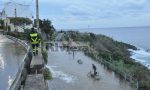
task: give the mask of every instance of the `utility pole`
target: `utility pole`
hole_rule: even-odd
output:
[[[14,23],[15,31],[18,31],[16,25],[16,23]],[[17,11],[15,7],[15,19],[17,16]]]
[[[36,22],[37,32],[41,32],[39,30],[39,9],[38,0],[36,0]]]
[[[15,19],[17,16],[17,11],[15,7]]]

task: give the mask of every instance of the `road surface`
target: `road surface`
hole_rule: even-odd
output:
[[[19,45],[13,41],[6,38],[5,36],[1,35],[0,36],[0,90],[7,90],[9,86],[9,84],[10,86],[18,70],[19,66],[20,65],[25,54],[25,49],[20,45]]]

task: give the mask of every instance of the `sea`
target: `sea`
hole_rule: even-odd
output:
[[[84,29],[80,29],[77,31],[84,32],[91,32],[97,34],[102,34],[110,37],[114,39],[115,40],[123,42],[136,46],[138,49],[139,50],[135,50],[129,49],[130,52],[131,50],[131,58],[135,59],[138,63],[139,62],[144,65],[149,69],[150,69],[150,26],[145,26],[141,27],[125,27],[109,28],[92,28]]]

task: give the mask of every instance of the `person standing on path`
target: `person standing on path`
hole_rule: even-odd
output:
[[[93,64],[92,63],[92,67],[94,71],[94,75],[97,75],[96,69],[97,69],[95,65]]]
[[[38,34],[34,29],[33,27],[31,30],[30,37],[30,41],[32,45],[32,51],[35,57],[35,55],[38,55],[38,49],[40,42],[40,38]]]

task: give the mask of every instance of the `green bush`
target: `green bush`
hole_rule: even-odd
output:
[[[46,67],[43,71],[44,79],[47,80],[51,80],[52,79],[52,75],[49,69],[47,68]]]
[[[28,19],[30,18],[17,17],[13,17],[15,18],[10,18],[10,23],[14,23],[15,25],[24,24],[32,24],[32,20]]]
[[[45,64],[49,63],[48,62],[48,55],[47,51],[42,51],[42,54]]]
[[[16,32],[7,32],[8,35],[15,37],[22,40],[28,40],[29,33],[28,35],[28,33]]]

